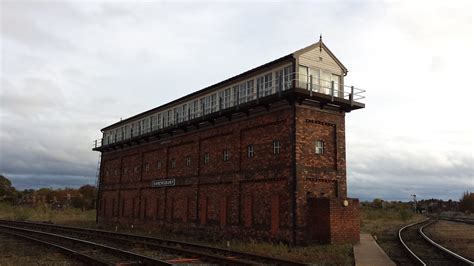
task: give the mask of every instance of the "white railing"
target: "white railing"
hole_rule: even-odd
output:
[[[178,108],[178,112],[174,112],[172,116],[168,116],[168,110],[173,110],[176,106],[161,112],[160,120],[153,123],[151,118],[149,124],[131,129],[131,124],[126,133],[123,128],[115,135],[115,129],[105,133],[105,137],[94,141],[93,148],[95,148],[129,139],[165,128],[176,126],[177,124],[241,105],[256,100],[290,89],[294,87],[308,90],[310,95],[320,94],[329,95],[333,98],[341,98],[350,101],[351,105],[355,101],[359,102],[365,98],[364,94],[365,90],[359,89],[352,86],[347,86],[334,81],[320,79],[305,75],[292,73],[269,81],[260,83],[255,79],[250,83],[246,82],[231,87],[231,94],[222,97],[224,89],[199,99],[197,108],[192,104],[196,99],[184,104],[187,108],[184,111],[181,104]],[[211,98],[206,102],[206,98],[215,94],[213,102]]]

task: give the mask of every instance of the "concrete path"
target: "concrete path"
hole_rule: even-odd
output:
[[[354,257],[356,266],[382,266],[391,265],[395,266],[396,265],[388,256],[376,242],[370,234],[360,234],[360,243],[354,246]]]

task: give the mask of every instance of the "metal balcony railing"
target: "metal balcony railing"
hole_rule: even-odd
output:
[[[305,89],[309,91],[310,96],[318,94],[329,95],[334,98],[346,99],[350,102],[361,102],[365,97],[365,90],[341,84],[334,81],[320,79],[306,75],[293,73],[264,82],[249,82],[248,81],[231,87],[231,93],[224,93],[224,89],[213,93],[214,97],[207,99],[203,97],[199,99],[199,103],[196,107],[196,99],[191,100],[187,103],[159,112],[153,115],[159,114],[160,120],[153,123],[151,119],[149,124],[139,127],[131,128],[130,124],[126,133],[122,126],[120,131],[111,130],[112,134],[106,132],[105,137],[93,141],[93,148],[98,148],[105,145],[116,143],[170,127],[175,127],[179,124],[185,122],[250,102],[284,91],[294,88]],[[173,110],[173,114],[169,116],[168,110]]]

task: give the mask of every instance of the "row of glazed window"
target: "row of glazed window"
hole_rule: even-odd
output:
[[[314,144],[314,154],[319,155],[323,155],[325,150],[324,141],[318,139]],[[282,148],[279,140],[273,140],[272,144],[273,146],[273,155],[277,155],[281,153]],[[123,167],[123,174],[126,175],[132,173],[139,173],[141,167],[137,166],[134,166],[133,169],[127,167]],[[252,159],[255,155],[255,148],[253,144],[248,145],[246,150],[247,158]],[[222,152],[222,158],[221,156],[223,162],[230,162],[230,153],[228,149],[224,149]],[[211,158],[210,153],[204,153],[202,160],[203,165],[207,165],[211,163]],[[187,155],[184,159],[185,165],[187,167],[192,167],[192,157]],[[177,158],[170,158],[170,168],[174,170],[177,166]],[[143,164],[143,171],[147,172],[151,171],[153,166],[147,162]],[[159,159],[154,166],[156,170],[161,170],[163,166],[161,161]],[[113,169],[113,176],[117,176],[121,173],[118,168]],[[105,176],[109,176],[112,172],[110,172],[106,167],[105,172]]]
[[[290,89],[292,80],[294,80],[293,67],[290,65],[274,71],[268,72],[262,75],[239,83],[209,94],[198,99],[194,99],[182,104],[154,114],[140,120],[132,122],[114,129],[105,131],[102,141],[102,145],[109,144],[164,128],[205,115],[251,101],[260,97],[264,97],[275,93],[280,90]]]

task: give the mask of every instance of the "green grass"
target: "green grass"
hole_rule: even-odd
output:
[[[411,210],[404,208],[393,208],[379,209],[365,206],[361,208],[361,233],[369,233],[375,236],[390,228],[397,227],[423,218],[423,216],[419,214],[414,214]]]
[[[322,245],[314,244],[302,247],[290,247],[282,243],[278,244],[265,242],[247,241],[231,241],[229,247],[232,249],[293,260],[314,263],[317,265],[353,265],[352,245]],[[73,225],[98,228],[95,222],[95,210],[91,210],[83,211],[79,209],[69,208],[62,210],[52,210],[43,205],[39,205],[35,207],[25,206],[14,206],[4,203],[0,203],[0,218],[5,219],[35,221],[46,221],[61,224]],[[422,219],[422,216],[415,214],[408,209],[399,206],[382,209],[368,206],[361,206],[361,231],[364,233],[369,233],[375,236],[381,236],[389,230],[392,231],[404,224],[406,224],[415,220]],[[155,236],[179,239],[189,241],[197,241],[191,237],[187,237],[182,235],[172,235],[155,232],[146,231],[135,228],[132,233]],[[199,243],[222,247],[227,247],[227,242],[214,242],[202,241]],[[129,231],[122,227],[120,231]]]
[[[315,244],[302,247],[295,247],[291,248],[288,245],[282,244],[243,242],[237,242],[230,245],[232,249],[238,250],[270,256],[273,256],[290,260],[311,263],[314,265],[353,265],[353,260],[352,245],[315,245]]]
[[[62,210],[53,210],[43,205],[37,205],[36,207],[26,206],[13,206],[7,203],[0,203],[0,219],[6,219],[22,221],[31,221],[50,222],[64,224],[71,224],[78,225],[82,224],[86,225],[95,223],[95,210],[90,210],[82,211],[81,209],[71,208],[66,208]]]

